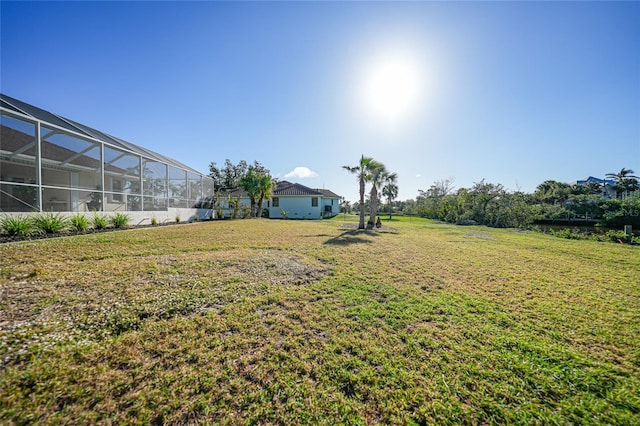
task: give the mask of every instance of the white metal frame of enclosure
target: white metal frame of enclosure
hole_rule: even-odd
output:
[[[101,210],[105,209],[107,196],[115,194],[124,196],[124,200],[128,200],[128,196],[140,197],[140,209],[128,210],[128,201],[124,202],[126,211],[166,211],[171,207],[169,194],[170,188],[170,171],[172,167],[180,170],[184,173],[186,188],[186,198],[178,199],[188,204],[193,201],[201,202],[214,195],[213,179],[190,168],[186,168],[162,160],[163,156],[158,153],[156,158],[92,137],[80,132],[56,125],[48,121],[37,118],[23,111],[19,108],[5,100],[9,105],[23,112],[23,114],[0,106],[0,114],[35,125],[35,183],[24,183],[0,180],[2,185],[22,186],[37,188],[37,206],[39,211],[44,211],[43,197],[44,189],[49,189],[69,191],[88,191],[88,189],[79,187],[50,185],[43,181],[43,175],[41,127],[43,124],[47,127],[95,145],[99,144],[100,150],[100,189],[91,190],[92,193],[100,193],[101,199]],[[138,157],[138,167],[139,193],[107,191],[105,184],[105,168],[116,160],[107,163],[105,157],[105,147]],[[145,194],[145,180],[143,172],[143,164],[144,160],[164,164],[164,191],[163,189],[164,208],[152,210],[145,209],[145,198],[154,198],[157,194]],[[200,192],[196,198],[191,194],[192,188],[191,182],[196,180],[191,179],[192,174],[198,176]],[[77,129],[75,125],[62,117],[55,115],[55,117],[62,120],[70,126]],[[121,141],[129,145],[137,146],[125,141]],[[211,193],[206,192],[210,187]],[[146,150],[140,146],[140,150]],[[206,181],[210,181],[207,186]]]

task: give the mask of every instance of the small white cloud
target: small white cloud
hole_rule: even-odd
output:
[[[420,174],[416,174],[416,178],[419,178],[423,176]]]
[[[300,179],[317,177],[318,175],[317,173],[313,171],[306,167],[305,167],[300,166],[296,167],[290,172],[285,175],[285,178],[296,178]]]

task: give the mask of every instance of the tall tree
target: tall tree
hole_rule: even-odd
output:
[[[340,212],[343,213],[350,213],[352,208],[351,203],[343,197],[341,197],[339,202],[340,204]]]
[[[387,198],[388,205],[389,209],[389,219],[391,219],[392,213],[392,208],[393,210],[392,203],[393,201],[398,195],[399,188],[398,187],[394,180],[386,183],[382,190],[382,195]]]
[[[388,172],[384,164],[378,163],[377,167],[372,171],[370,180],[372,184],[369,200],[370,204],[370,214],[369,225],[373,226],[376,222],[377,213],[379,205],[379,197],[378,195],[382,186],[386,184],[390,184],[395,185],[397,178],[397,174]],[[397,185],[396,187],[396,194],[397,192]]]
[[[604,192],[601,184],[597,182],[589,182],[584,184],[575,184],[571,186],[571,196],[582,195],[600,195]]]
[[[470,203],[471,211],[471,215],[470,219],[482,224],[490,224],[494,223],[498,213],[498,205],[494,202],[506,194],[502,184],[494,184],[486,182],[483,178],[480,182],[475,183],[469,192],[470,197],[468,200]]]
[[[257,205],[256,217],[260,217],[262,214],[262,209],[263,201],[271,199],[274,189],[277,183],[270,175],[260,174],[262,175],[258,175],[257,183],[259,194]]]
[[[541,202],[556,205],[556,204],[561,205],[566,201],[571,193],[572,189],[571,185],[553,180],[546,180],[537,187],[534,194]]]
[[[378,196],[378,192],[384,181],[387,172],[386,168],[383,164],[380,163],[373,169],[370,177],[370,181],[372,185],[369,198],[370,204],[370,215],[368,225],[372,227],[375,225],[377,213]]]
[[[247,194],[250,199],[250,217],[258,217],[261,215],[262,207],[262,203],[265,198],[270,200],[272,193],[272,189],[275,185],[275,181],[271,176],[269,170],[264,167],[261,163],[254,161],[253,165],[248,166],[246,174],[240,178],[240,185],[247,193]]]
[[[250,200],[250,216],[255,218],[256,201],[260,194],[260,190],[259,183],[260,175],[257,174],[250,170],[242,177],[240,182],[242,189],[244,189],[248,196]]]
[[[215,189],[225,191],[241,186],[240,181],[245,174],[246,174],[250,167],[245,160],[240,160],[236,166],[227,158],[225,161],[224,167],[218,168],[215,162],[211,162],[209,167],[210,171],[210,176],[214,181]]]
[[[451,177],[443,180],[436,181],[432,184],[428,190],[426,191],[419,190],[420,195],[425,197],[434,198],[438,198],[440,199],[451,193],[454,188],[454,179],[455,178]]]
[[[638,190],[638,181],[639,177],[634,175],[634,171],[630,169],[622,168],[619,172],[615,173],[609,173],[605,176],[612,179],[616,182],[614,187],[617,193],[626,193],[633,192]]]
[[[351,173],[356,175],[359,183],[359,208],[360,212],[359,229],[365,229],[365,199],[366,182],[370,180],[373,169],[374,170],[378,167],[380,163],[376,162],[373,158],[362,155],[359,164],[355,166],[341,166],[346,170]]]

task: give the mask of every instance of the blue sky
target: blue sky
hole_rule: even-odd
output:
[[[340,166],[356,164],[362,154],[376,158],[399,175],[400,200],[412,198],[435,181],[453,177],[457,188],[470,186],[481,179],[529,192],[546,179],[569,181],[630,168],[640,173],[640,2],[93,2],[1,2],[0,90],[6,94],[174,158],[205,173],[210,162],[259,160],[277,177],[317,188],[327,187],[353,201],[357,200],[358,183]],[[408,92],[411,98],[391,113],[372,108],[372,76],[378,69],[401,63],[407,72],[386,82],[394,94]],[[312,170],[311,177],[285,177],[297,168]],[[383,98],[381,109],[393,102]]]

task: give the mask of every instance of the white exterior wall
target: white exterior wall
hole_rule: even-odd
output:
[[[71,217],[78,214],[82,214],[88,218],[90,222],[95,214],[108,218],[112,217],[118,213],[122,213],[126,215],[130,218],[128,226],[133,227],[143,225],[150,225],[154,217],[158,223],[167,223],[176,222],[176,218],[180,216],[180,222],[192,222],[196,220],[210,220],[215,213],[210,209],[182,208],[170,208],[166,211],[110,211],[88,212],[54,212],[52,214],[59,214],[66,217]],[[10,216],[19,216],[23,217],[30,216],[38,216],[42,214],[47,214],[52,212],[18,212],[16,213],[10,212],[0,214]]]
[[[166,211],[129,211],[122,212],[131,218],[130,226],[143,225],[150,225],[153,218],[155,218],[158,223],[167,223],[176,222],[176,218],[179,216],[181,222],[191,222],[195,220],[206,220],[211,219],[214,212],[210,209],[180,208],[170,208]],[[113,215],[117,212],[98,212],[98,213],[108,217]],[[86,215],[90,218],[93,213]]]

